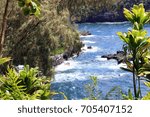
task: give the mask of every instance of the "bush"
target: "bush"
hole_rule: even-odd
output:
[[[128,68],[133,74],[133,80],[134,94],[134,98],[137,99],[141,98],[142,97],[141,90],[140,81],[141,83],[141,78],[146,76],[146,75],[150,74],[150,70],[148,66],[150,65],[149,63],[150,45],[150,37],[147,36],[147,32],[148,31],[144,30],[144,25],[150,21],[150,12],[146,12],[143,4],[138,4],[140,5],[134,5],[130,12],[128,9],[124,8],[124,14],[127,19],[133,24],[133,29],[125,33],[119,32],[117,33],[121,40],[125,43],[124,48],[126,55],[125,61]],[[128,95],[130,95],[129,97],[133,97],[130,94],[132,93],[129,91]],[[131,59],[132,57],[132,61]]]
[[[46,99],[50,99],[51,92],[50,91],[50,80],[45,77],[39,77],[38,74],[39,72],[37,68],[29,68],[28,64],[23,70],[18,72],[14,69],[10,68],[8,68],[8,71],[6,75],[0,76],[0,99],[7,100],[29,100],[40,99],[44,100]]]

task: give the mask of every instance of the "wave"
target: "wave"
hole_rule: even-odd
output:
[[[100,50],[102,50],[102,49],[95,46],[91,46],[93,47],[90,49],[87,48],[89,47],[85,45],[82,49],[83,52],[92,52],[90,53],[96,52]]]
[[[129,22],[127,21],[123,21],[125,22],[98,22],[95,24],[108,24],[112,25],[116,24],[120,25],[121,24],[129,24]]]
[[[107,58],[103,58],[100,56],[96,56],[95,60],[102,61],[107,61]]]
[[[67,60],[69,61],[65,61],[61,64],[55,67],[55,71],[58,72],[60,72],[72,69],[76,67],[77,66],[79,66],[77,65],[81,63],[71,60]]]
[[[81,34],[80,38],[84,37],[88,38],[95,37],[98,35],[92,35],[82,36]]]
[[[124,22],[100,22],[92,23],[88,22],[82,23],[77,23],[80,24],[84,24],[88,25],[95,24],[129,24],[131,22],[127,21],[122,21]]]
[[[93,44],[97,42],[92,41],[84,40],[81,42],[86,43],[88,43]]]

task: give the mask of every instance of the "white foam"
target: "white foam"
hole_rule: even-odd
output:
[[[80,36],[81,38],[84,37],[89,38],[97,36],[95,35],[88,35],[84,36],[82,35]]]
[[[75,74],[69,73],[65,74],[67,73],[56,74],[55,77],[55,82],[68,82],[76,80],[85,80],[88,78],[84,76],[86,75],[84,75],[80,72],[76,72]]]
[[[127,65],[124,63],[120,63],[118,66],[120,67],[127,68]]]
[[[92,52],[90,53],[96,52],[100,50],[101,50],[101,49],[95,46],[91,46],[93,47],[90,49],[87,48],[89,47],[85,45],[82,49],[83,52]]]
[[[83,41],[82,42],[86,44],[87,43],[88,43],[92,44],[97,42],[85,40]]]
[[[55,71],[58,72],[69,70],[75,68],[77,66],[78,66],[79,63],[75,61],[71,60],[67,60],[69,61],[66,61],[63,63],[55,67]]]
[[[109,63],[111,64],[104,64],[99,66],[99,68],[104,68],[116,70],[120,69],[120,68],[117,64],[113,64]]]
[[[98,22],[95,24],[108,24],[110,25],[113,24],[111,25],[116,24],[125,24],[129,22],[127,21],[123,21],[125,22]]]
[[[103,58],[100,56],[96,56],[96,59],[94,60],[103,61],[107,61],[107,58]]]

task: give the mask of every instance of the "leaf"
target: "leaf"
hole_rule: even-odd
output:
[[[133,23],[134,22],[133,17],[133,13],[128,10],[129,9],[124,8],[124,14],[127,19]]]
[[[0,58],[0,65],[1,65],[11,60],[11,58],[10,57],[6,57],[4,58]]]
[[[141,99],[144,100],[150,100],[150,92],[149,92]]]
[[[148,87],[150,88],[150,82],[145,82],[144,84]]]
[[[30,9],[28,7],[24,7],[26,8],[23,8],[23,12],[25,16],[29,15],[30,13]]]
[[[128,91],[128,96],[130,100],[133,100],[134,99],[132,93],[130,89]]]
[[[24,0],[20,0],[22,1],[18,1],[19,8],[20,7],[24,7],[25,5],[25,4]]]
[[[37,17],[41,16],[40,15],[40,8],[37,8],[35,13],[33,14]]]
[[[129,44],[129,39],[127,37],[126,33],[118,32],[117,31],[117,35],[121,38],[120,39],[126,43],[127,44]]]
[[[33,1],[29,0],[25,0],[26,7],[27,6]]]

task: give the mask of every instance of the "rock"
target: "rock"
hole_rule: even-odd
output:
[[[64,53],[63,55],[63,59],[68,60],[69,56],[67,53]]]
[[[88,46],[87,49],[92,49],[92,46]]]
[[[51,58],[53,62],[52,61],[52,66],[56,66],[64,62],[63,54],[59,54],[61,55],[56,55],[51,57]]]
[[[68,62],[66,63],[65,64],[65,65],[70,66],[70,63]]]
[[[79,33],[83,36],[91,35],[92,34],[88,31],[84,31]]]
[[[116,54],[111,54],[100,56],[103,58],[107,58],[108,60],[113,59],[117,60],[118,64],[119,64],[125,61],[125,55],[123,51],[117,51]]]

